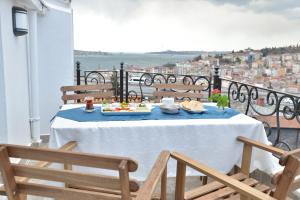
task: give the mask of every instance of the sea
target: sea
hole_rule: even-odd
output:
[[[120,62],[124,62],[125,66],[138,66],[141,68],[146,68],[150,66],[161,66],[170,63],[174,64],[177,62],[191,60],[200,54],[163,54],[141,53],[110,53],[106,55],[74,55],[74,64],[78,61],[80,62],[82,70],[103,70],[120,69]]]

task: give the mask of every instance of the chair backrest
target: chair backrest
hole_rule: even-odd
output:
[[[42,149],[24,146],[10,145],[0,145],[0,167],[1,173],[4,183],[4,188],[9,200],[19,200],[20,196],[26,194],[61,199],[79,200],[106,199],[122,199],[127,200],[131,199],[130,192],[136,192],[139,188],[137,181],[129,179],[129,172],[135,172],[138,166],[136,162],[130,158],[89,154],[72,152],[59,150]],[[10,158],[17,158],[35,160],[74,165],[118,171],[119,173],[119,177],[96,174],[77,172],[69,170],[53,169],[36,166],[32,166],[20,164],[14,164],[10,162]],[[115,193],[109,193],[79,189],[71,188],[66,188],[46,185],[44,181],[40,181],[37,183],[21,182],[16,179],[16,176],[42,180],[50,181],[61,182],[66,184],[99,188],[104,189],[101,191],[119,191],[118,195]]]
[[[160,102],[160,99],[164,97],[173,97],[177,99],[184,99],[184,98],[200,100],[200,99],[202,95],[201,94],[202,89],[203,89],[201,85],[193,85],[173,84],[154,84],[155,90],[155,91],[153,94],[156,100],[156,102]]]
[[[300,163],[300,149],[295,149],[297,150],[290,151],[281,156],[280,161],[279,163],[283,166],[285,166],[283,171],[279,173],[273,177],[273,184],[277,185],[275,191],[270,195],[277,199],[285,199],[290,191],[291,191],[300,187],[299,186],[300,181],[298,177],[299,177]]]
[[[96,99],[112,99],[114,96],[113,88],[112,84],[99,84],[95,85],[89,85],[69,86],[62,86],[61,89],[62,95],[62,99],[64,102],[64,104],[67,104],[71,99],[74,103],[79,102],[83,102],[84,98],[88,96],[94,97]]]

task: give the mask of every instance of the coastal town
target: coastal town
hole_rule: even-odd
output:
[[[128,70],[137,71],[143,71],[151,73],[173,74],[178,75],[208,75],[212,74],[215,66],[220,66],[220,76],[230,79],[256,85],[257,86],[278,90],[284,92],[295,94],[300,93],[300,50],[299,46],[288,46],[290,47],[278,48],[267,48],[260,50],[254,50],[250,48],[236,52],[235,51],[217,54],[204,53],[194,58],[195,59],[170,64],[166,64],[162,66],[150,66],[146,68],[133,65],[127,67]]]

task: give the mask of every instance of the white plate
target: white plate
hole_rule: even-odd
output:
[[[182,106],[181,108],[186,111],[190,113],[195,114],[203,113],[207,111],[207,109],[203,109],[198,111],[189,110],[185,108]]]
[[[83,110],[85,112],[90,113],[95,111],[96,109],[95,108],[90,110],[86,110],[85,107],[82,107],[81,110]]]
[[[113,111],[103,111],[103,109],[101,109],[101,113],[104,115],[111,116],[127,116],[140,115],[144,115],[151,114],[151,110],[145,111],[136,112],[132,111],[131,112],[127,111],[121,111],[117,112]]]

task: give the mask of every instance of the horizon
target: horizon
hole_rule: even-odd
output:
[[[156,51],[136,52],[130,52],[112,51],[113,52],[98,50],[90,50],[74,49],[74,51],[87,51],[94,52],[111,53],[120,53],[135,54],[139,54],[154,53],[171,52],[202,52],[206,53],[221,52],[226,52],[228,53],[233,51],[236,52],[243,51],[250,48],[251,49],[252,49],[255,51],[261,51],[262,49],[269,48],[286,48],[292,46],[292,47],[295,46],[300,45],[298,42],[297,44],[293,44],[286,46],[280,46],[266,47],[258,49],[254,49],[250,47],[249,47],[242,49],[234,50],[236,49],[230,50],[232,51],[226,50],[214,50],[210,51],[202,50],[175,50],[169,49],[160,51]]]

